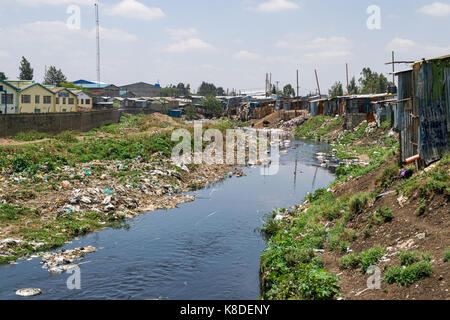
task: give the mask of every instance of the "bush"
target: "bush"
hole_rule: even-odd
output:
[[[360,257],[362,270],[365,273],[369,267],[376,264],[384,255],[384,251],[382,247],[381,246],[377,246],[366,251],[360,253]]]
[[[359,256],[354,253],[349,254],[339,259],[339,264],[341,269],[357,269],[359,266],[361,261]]]
[[[393,217],[393,214],[389,207],[385,206],[379,208],[376,213],[377,216],[384,220],[384,222],[388,222],[392,221]]]
[[[400,260],[401,266],[409,266],[417,262],[425,260],[426,261],[430,261],[431,259],[430,255],[419,251],[411,251],[409,252],[403,252],[398,255]]]
[[[406,267],[401,267],[397,266],[391,267],[387,270],[385,274],[384,281],[390,284],[394,284],[395,283],[402,286],[408,286],[419,280],[423,279],[431,275],[432,271],[432,266],[430,262],[424,260]]]
[[[359,213],[364,209],[365,209],[370,199],[371,198],[370,193],[363,192],[355,195],[349,200],[349,205],[351,212],[355,215]]]
[[[300,265],[306,263],[310,263],[311,261],[314,257],[314,252],[312,249],[300,248],[292,248],[286,253],[285,258],[287,266],[292,267]]]
[[[12,160],[12,164],[14,171],[18,172],[22,172],[28,169],[33,163],[33,162],[30,155],[25,153],[25,154],[15,154]]]
[[[393,165],[384,169],[381,175],[376,179],[376,183],[381,185],[382,187],[387,188],[395,177],[399,176],[400,168],[398,165]]]

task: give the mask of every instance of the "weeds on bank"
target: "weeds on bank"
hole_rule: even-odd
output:
[[[365,251],[364,251],[359,254],[352,253],[341,258],[340,257],[339,264],[341,269],[355,269],[360,268],[364,274],[370,266],[374,265],[379,262],[384,255],[385,254],[383,249],[381,246],[377,246]]]

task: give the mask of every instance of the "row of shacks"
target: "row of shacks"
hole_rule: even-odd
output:
[[[405,164],[419,159],[427,165],[439,159],[449,148],[448,132],[450,131],[450,55],[432,59],[419,61],[411,65],[412,69],[396,73],[398,80],[398,94],[394,95],[390,93],[349,95],[332,98],[315,97],[311,98],[266,98],[243,100],[238,104],[228,109],[228,116],[239,116],[241,120],[260,119],[278,110],[308,110],[311,116],[322,116],[343,117],[345,129],[352,130],[364,121],[381,123],[388,121],[391,125],[400,135],[401,159]]]
[[[395,73],[398,78],[398,90],[397,97],[387,93],[383,94],[353,95],[327,99],[316,99],[309,102],[309,111],[312,116],[322,115],[331,116],[340,116],[344,118],[346,129],[352,129],[363,121],[372,122],[376,121],[379,125],[385,121],[389,121],[391,125],[400,135],[400,143],[401,159],[403,163],[408,163],[419,159],[427,165],[440,159],[449,149],[449,143],[448,134],[450,130],[450,55],[442,57],[415,62],[409,70]]]

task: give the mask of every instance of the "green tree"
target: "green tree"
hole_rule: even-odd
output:
[[[24,57],[22,57],[22,59],[20,63],[19,71],[20,71],[19,79],[22,80],[32,80],[33,78],[33,68],[31,68],[31,65],[29,61]]]
[[[208,96],[203,100],[200,103],[201,106],[205,107],[206,111],[211,115],[216,117],[220,116],[223,112],[222,102],[214,97],[214,96],[209,95],[211,96]]]
[[[353,76],[348,86],[347,87],[347,93],[350,94],[357,94],[359,93],[359,89],[357,84],[356,81],[355,77]]]
[[[290,96],[295,97],[296,94],[294,89],[291,84],[286,84],[288,85],[284,86],[283,90],[283,94],[286,96]]]
[[[226,94],[225,89],[224,91],[223,87],[218,87],[216,91],[217,96],[225,96]]]
[[[50,66],[50,67],[47,71],[44,78],[44,84],[47,85],[52,85],[59,86],[60,83],[64,83],[67,82],[67,79],[60,69],[56,69],[56,67],[54,66]]]
[[[359,79],[360,85],[360,93],[367,94],[386,93],[388,87],[393,85],[383,74],[379,74],[373,71],[369,68],[363,68],[361,74],[361,78]]]
[[[0,79],[3,80],[7,80],[7,78],[4,72],[0,72]]]
[[[340,96],[343,96],[344,92],[343,91],[343,86],[341,82],[335,82],[335,83],[331,88],[329,91],[329,96],[332,98]]]
[[[210,83],[202,82],[202,83],[199,88],[197,94],[203,96],[217,96],[217,89],[214,84]]]
[[[187,106],[185,110],[186,110],[186,119],[188,120],[192,120],[196,119],[198,115],[197,114],[197,110],[195,106],[191,104]]]

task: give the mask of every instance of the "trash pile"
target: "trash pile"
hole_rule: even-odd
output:
[[[71,269],[79,265],[72,263],[76,261],[81,260],[88,254],[97,251],[97,249],[91,246],[83,247],[68,250],[62,250],[59,252],[51,252],[43,254],[41,263],[43,264],[43,268],[48,270],[51,273],[61,273]]]
[[[298,117],[283,123],[281,126],[283,128],[290,128],[297,127],[303,124],[307,119],[305,116],[300,116]]]

